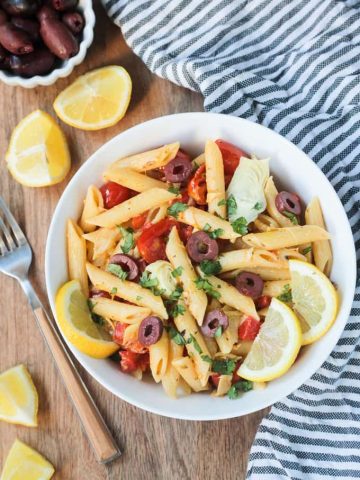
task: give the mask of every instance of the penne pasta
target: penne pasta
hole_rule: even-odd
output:
[[[312,251],[314,259],[315,264],[323,273],[329,277],[330,275],[333,261],[333,257],[329,240],[312,240]],[[314,197],[306,209],[305,214],[305,219],[307,223],[318,226],[325,229],[325,225],[322,212],[321,206],[318,198]]]
[[[260,249],[247,248],[247,249],[234,250],[222,253],[219,257],[219,261],[221,266],[221,271],[225,272],[237,269],[247,270],[249,268],[255,268],[259,267],[280,269],[283,268],[288,268],[287,260],[279,257],[279,255],[274,252],[270,252],[266,250]]]
[[[223,311],[227,316],[229,321],[229,325],[227,329],[223,331],[223,332],[220,336],[216,338],[216,341],[220,350],[224,354],[230,354],[234,345],[238,340],[238,329],[243,317],[243,316],[239,311],[229,309],[225,307]]]
[[[161,147],[151,150],[119,159],[110,166],[110,168],[120,167],[121,168],[130,168],[139,172],[142,172],[165,166],[169,161],[175,158],[180,146],[179,141],[174,143],[165,145]]]
[[[188,357],[183,357],[172,361],[172,364],[185,381],[191,388],[193,391],[198,392],[209,389],[208,387],[202,385],[197,375],[194,364],[190,357],[186,356]]]
[[[177,345],[173,340],[169,340],[169,352],[168,357],[167,368],[165,373],[162,379],[162,385],[167,395],[173,398],[177,398],[177,391],[180,386],[181,377],[179,373],[176,369],[172,364],[173,359],[174,360],[183,358],[183,353],[184,347],[181,345]]]
[[[138,334],[140,323],[138,322],[139,323],[135,323],[131,324],[125,328],[123,336],[123,344],[125,345],[129,344],[133,344],[138,341]]]
[[[262,248],[268,250],[273,250],[297,246],[308,242],[312,242],[320,240],[325,240],[329,239],[329,234],[321,227],[314,225],[307,225],[303,226],[295,226],[287,228],[281,228],[273,231],[253,234],[248,234],[241,238],[248,245],[253,247]]]
[[[268,215],[261,213],[258,217],[254,222],[255,228],[260,232],[264,232],[273,230],[280,227],[281,225],[274,219]]]
[[[158,383],[163,379],[165,375],[167,370],[169,351],[169,338],[167,333],[164,331],[159,341],[154,344],[149,346],[150,364],[150,369],[153,377],[156,383]]]
[[[185,302],[191,313],[195,318],[198,324],[201,325],[204,317],[207,305],[207,297],[204,292],[196,288],[195,283],[197,276],[189,258],[186,249],[181,241],[176,227],[173,227],[170,233],[167,245],[166,246],[166,255],[175,270],[176,269],[182,267],[179,278],[184,288],[184,294]]]
[[[253,342],[254,341],[241,341],[233,346],[232,353],[232,354],[240,356],[244,358],[249,352],[252,346]]]
[[[137,195],[108,210],[103,213],[88,220],[89,223],[98,226],[112,228],[125,222],[136,216],[137,216],[152,208],[158,207],[165,203],[175,199],[176,195],[163,189],[157,188],[153,188]]]
[[[121,322],[129,324],[138,323],[151,314],[150,308],[136,306],[110,299],[106,298],[98,297],[93,300],[93,312],[101,316],[109,319],[114,321]]]
[[[295,259],[299,260],[304,261],[306,262],[307,260],[306,256],[300,253],[298,248],[294,248],[290,249],[285,248],[283,249],[279,249],[278,251],[278,255],[280,259],[286,262],[287,261],[291,259]]]
[[[80,283],[83,292],[87,297],[89,292],[87,275],[86,270],[87,255],[86,242],[84,238],[82,237],[83,233],[81,229],[73,220],[69,219],[67,223],[67,245],[68,267],[70,280],[78,279]]]
[[[195,229],[200,230],[204,229],[206,226],[210,226],[211,231],[217,230],[221,231],[218,238],[227,239],[233,241],[240,237],[240,235],[234,231],[230,223],[229,222],[206,211],[193,207],[188,207],[187,209],[179,213],[178,220],[186,224],[194,227]]]
[[[246,268],[246,271],[249,272],[258,274],[263,280],[290,280],[290,271],[287,265],[287,268],[268,268],[264,267]],[[225,273],[221,275],[221,278],[226,279],[233,279],[245,269],[237,269]]]
[[[262,295],[273,297],[276,297],[280,295],[283,291],[285,286],[290,284],[288,280],[273,280],[271,281],[266,281],[264,284]]]
[[[103,227],[98,229],[94,231],[83,235],[83,238],[93,244],[92,255],[91,259],[95,260],[101,257],[105,254],[109,255],[111,251],[115,248],[116,243],[120,240],[120,233],[118,229],[112,229]]]
[[[84,206],[80,221],[80,226],[85,233],[91,232],[96,229],[96,225],[89,224],[87,220],[93,217],[98,215],[104,211],[104,207],[103,198],[101,192],[96,186],[92,185],[88,189],[84,202]]]
[[[224,166],[221,151],[214,141],[206,141],[205,150],[206,180],[207,190],[207,201],[209,213],[218,215],[220,217],[225,218],[226,216],[225,188],[224,171]]]
[[[205,154],[203,153],[199,155],[194,159],[192,160],[193,170],[195,170],[203,164],[205,163]]]
[[[143,192],[150,189],[155,188],[159,188],[167,190],[170,186],[166,183],[146,175],[138,172],[130,168],[124,168],[119,165],[112,165],[105,173],[103,178],[107,181],[112,181],[133,190],[137,192]]]
[[[232,375],[220,375],[218,385],[216,390],[214,394],[212,395],[215,397],[220,397],[226,395],[232,385]]]
[[[156,296],[148,289],[141,287],[138,283],[122,280],[112,274],[98,268],[88,262],[86,265],[87,272],[91,282],[96,288],[110,293],[115,287],[117,296],[136,305],[150,309],[154,313],[164,319],[169,318],[161,296]]]
[[[278,193],[278,191],[274,183],[273,177],[269,177],[266,183],[264,191],[267,204],[267,210],[270,216],[282,227],[289,227],[293,226],[293,225],[290,219],[280,213],[277,208],[275,203],[275,199]]]

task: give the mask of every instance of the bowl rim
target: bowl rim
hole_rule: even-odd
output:
[[[187,112],[167,115],[143,122],[121,132],[109,140],[91,154],[74,175],[64,190],[56,206],[48,232],[45,255],[45,274],[47,294],[55,321],[63,339],[77,360],[88,373],[92,377],[102,386],[119,398],[143,410],[166,417],[184,420],[201,421],[211,421],[235,418],[259,411],[268,407],[286,397],[299,388],[313,376],[333,351],[344,330],[345,326],[337,332],[328,348],[324,348],[323,353],[313,360],[311,366],[311,374],[300,380],[293,378],[289,379],[286,386],[269,400],[264,402],[260,408],[245,408],[239,413],[233,412],[221,414],[204,412],[196,416],[181,412],[181,407],[176,414],[166,412],[154,405],[150,405],[144,401],[131,398],[126,392],[115,389],[112,383],[101,377],[95,372],[82,360],[80,352],[67,341],[58,325],[55,309],[55,295],[51,291],[50,281],[51,273],[50,267],[51,259],[50,244],[54,236],[53,232],[56,226],[57,218],[60,214],[62,202],[65,202],[66,194],[72,185],[76,184],[86,170],[92,166],[98,156],[110,146],[118,141],[118,137],[128,133],[132,134],[136,130],[148,125],[166,122],[168,118],[183,120],[195,116],[205,117],[203,121],[210,116],[221,119],[229,117],[254,125],[258,128],[263,129],[280,138],[292,147],[297,149],[303,156],[306,161],[311,163],[334,193],[336,200],[341,208],[347,229],[352,240],[351,253],[349,253],[353,260],[349,266],[347,274],[353,287],[351,291],[351,302],[341,305],[344,317],[349,318],[355,292],[357,275],[356,264],[356,253],[353,235],[346,212],[334,188],[325,175],[315,162],[311,160],[309,156],[293,143],[278,133],[262,125],[254,123],[249,120],[225,114],[208,112]],[[182,399],[178,399],[179,406]]]
[[[0,70],[0,81],[1,81],[10,86],[19,86],[25,88],[34,88],[38,86],[48,86],[56,82],[60,78],[64,78],[70,75],[76,66],[83,62],[85,58],[88,49],[93,42],[94,34],[94,29],[96,18],[91,0],[80,0],[78,7],[83,13],[85,20],[85,26],[83,32],[83,38],[79,45],[79,50],[76,55],[67,60],[65,64],[57,68],[45,75],[37,75],[27,78],[5,72],[7,71]]]

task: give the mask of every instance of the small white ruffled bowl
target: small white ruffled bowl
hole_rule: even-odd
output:
[[[0,80],[10,86],[20,86],[24,88],[33,88],[39,86],[48,86],[53,84],[60,78],[66,77],[72,73],[73,69],[83,61],[86,55],[87,51],[93,40],[94,34],[95,16],[92,4],[92,0],[79,0],[78,9],[83,14],[85,21],[85,26],[82,35],[82,39],[79,48],[79,52],[74,56],[64,61],[48,74],[44,75],[38,75],[28,78],[19,76],[6,71],[0,70]]]

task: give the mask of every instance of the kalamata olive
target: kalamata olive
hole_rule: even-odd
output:
[[[10,58],[10,68],[15,74],[27,77],[31,77],[37,75],[43,75],[47,73],[51,70],[53,66],[55,61],[55,57],[50,51],[45,48],[40,48],[29,54],[20,56],[12,55]]]
[[[235,285],[238,291],[244,295],[248,296],[255,299],[261,296],[264,286],[264,282],[262,278],[258,275],[254,273],[248,272],[242,272],[236,277],[235,281]]]
[[[30,36],[31,40],[36,41],[39,39],[39,31],[40,27],[38,22],[35,20],[26,18],[18,17],[14,17],[11,19],[11,23],[16,27],[21,30],[25,31]]]
[[[165,179],[169,182],[176,183],[183,183],[188,179],[192,172],[192,166],[191,162],[187,159],[179,157],[176,157],[168,163],[164,168]]]
[[[84,27],[84,18],[81,13],[77,12],[67,12],[62,16],[62,20],[74,35],[80,34]]]
[[[159,341],[162,335],[163,331],[163,324],[159,317],[153,316],[147,316],[141,323],[138,332],[138,340],[142,345],[147,346],[153,345]]]
[[[49,19],[59,19],[59,13],[52,8],[48,5],[44,5],[39,11],[37,15],[39,22],[42,22]]]
[[[295,215],[300,215],[301,211],[301,205],[299,195],[285,191],[282,191],[276,195],[275,202],[276,207],[280,213],[285,211],[291,213]]]
[[[48,11],[42,12],[47,7],[42,7],[38,15],[40,22],[40,34],[45,44],[53,54],[63,60],[67,59],[77,54],[79,49],[79,45],[78,41],[71,32],[66,25],[56,18],[49,18]]]
[[[17,55],[21,55],[30,53],[35,49],[29,35],[25,32],[17,28],[13,25],[8,22],[0,25],[0,44],[7,50],[11,53]]]
[[[137,263],[135,259],[128,255],[124,254],[115,254],[110,258],[109,263],[118,265],[128,274],[127,277],[128,280],[135,280],[138,278],[139,274],[139,268]]]
[[[5,49],[0,45],[0,62],[4,62],[5,58],[7,57],[7,53]]]
[[[53,8],[59,11],[64,11],[73,9],[77,6],[78,2],[78,0],[51,0],[51,1]]]
[[[215,309],[208,313],[205,317],[202,325],[201,330],[204,335],[208,337],[214,337],[219,327],[221,327],[221,332],[227,329],[229,325],[229,321],[227,315],[219,309]]]
[[[6,13],[2,10],[0,10],[0,25],[1,25],[7,22],[7,17]]]
[[[35,14],[40,7],[41,3],[41,0],[3,0],[1,4],[6,12],[13,16],[31,16]]]
[[[210,237],[205,231],[199,231],[192,234],[189,238],[186,245],[187,251],[192,260],[196,262],[200,262],[204,260],[212,260],[217,257],[219,250],[216,240],[210,238]]]

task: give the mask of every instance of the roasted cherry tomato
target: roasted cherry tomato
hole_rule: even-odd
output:
[[[259,331],[261,326],[260,321],[250,316],[247,316],[244,321],[240,324],[238,331],[238,334],[239,340],[250,341],[254,340],[256,337]]]
[[[139,368],[144,372],[149,369],[150,365],[150,361],[149,354],[147,351],[147,353],[139,355],[138,360],[138,368]]]
[[[205,164],[203,164],[198,168],[193,176],[189,182],[188,187],[188,192],[189,196],[193,198],[199,205],[207,205],[206,198],[207,194]]]
[[[173,226],[177,225],[177,221],[167,218],[166,218],[156,223],[145,228],[137,240],[137,246],[141,255],[147,263],[152,263],[158,260],[166,260],[166,255],[165,251],[166,245],[166,238],[170,232]]]
[[[228,174],[232,176],[236,169],[239,164],[241,156],[248,157],[250,156],[243,150],[230,143],[220,139],[215,142],[217,144],[222,154],[223,160],[225,177]]]
[[[144,212],[144,213],[132,218],[131,222],[133,230],[134,229],[140,229],[144,224],[146,220],[148,213],[149,212]]]
[[[212,384],[213,384],[215,388],[217,388],[219,383],[220,378],[220,374],[216,373],[214,373],[210,376],[210,380]]]
[[[273,297],[266,295],[261,295],[256,301],[256,306],[258,310],[260,310],[269,306]]]
[[[193,230],[193,227],[189,225],[181,224],[180,225],[180,229],[179,234],[182,241],[183,241],[186,245],[187,241],[192,234]]]
[[[131,373],[138,369],[138,360],[139,354],[136,353],[131,351],[130,351],[125,350],[120,352],[120,368],[122,372],[127,373]]]
[[[109,209],[121,203],[130,198],[132,194],[131,190],[118,184],[114,182],[106,182],[100,189],[104,202],[105,209]]]
[[[118,344],[121,345],[123,345],[124,335],[125,330],[129,324],[118,322],[117,321],[113,335],[113,341]]]

